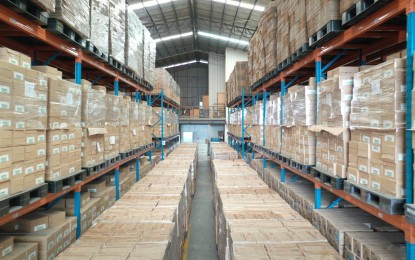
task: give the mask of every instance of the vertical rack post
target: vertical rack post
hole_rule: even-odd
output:
[[[414,195],[413,187],[414,176],[413,163],[412,130],[412,93],[414,80],[413,63],[415,48],[415,1],[411,0],[408,0],[407,9],[407,47],[406,80],[406,155],[406,203],[410,204],[414,203],[413,197]],[[413,225],[411,225],[405,229],[406,247],[406,259],[415,259],[415,229]]]
[[[164,110],[164,92],[162,88],[161,93],[161,128],[161,160],[164,160],[165,158],[164,148],[165,144],[164,130],[165,125]]]
[[[82,76],[82,59],[79,57],[77,57],[75,61],[75,80],[76,84],[81,84]]]
[[[136,172],[136,181],[137,183],[140,179],[140,164],[139,155],[138,157],[137,155],[135,164]]]
[[[241,103],[242,107],[241,116],[242,117],[241,124],[241,153],[243,159],[245,156],[245,120],[245,106],[244,93],[244,89],[242,89]]]
[[[120,197],[120,193],[119,176],[119,163],[115,169],[115,180],[116,196],[116,200],[118,201]],[[118,96],[119,94],[119,80],[118,76],[117,76],[114,81],[114,92],[115,96]]]
[[[321,186],[319,184],[315,184],[315,209],[320,209],[321,207]]]
[[[76,237],[78,240],[81,235],[81,196],[81,190],[79,186],[74,192],[74,214],[77,218],[77,224]]]
[[[284,113],[283,110],[284,106],[283,101],[283,97],[285,96],[286,92],[286,88],[285,79],[282,79],[281,83],[281,87],[280,106],[280,142],[282,146],[282,137],[283,139],[282,130],[283,130],[282,126],[284,121],[283,120]],[[285,182],[286,171],[285,167],[281,167],[281,182]]]
[[[262,127],[263,125],[262,134],[263,140],[262,144],[264,148],[266,145],[266,108],[267,97],[267,93],[265,89],[263,89],[263,113]],[[263,168],[262,179],[264,179],[266,166],[267,161],[265,156],[263,159]]]

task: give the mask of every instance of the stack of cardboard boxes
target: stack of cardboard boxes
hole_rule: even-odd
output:
[[[406,88],[405,78],[406,72],[405,67],[406,59],[394,59],[363,70],[355,75],[354,80],[353,98],[351,105],[351,140],[349,144],[349,164],[347,172],[348,181],[356,183],[371,190],[377,191],[394,197],[401,198],[405,196],[405,142]]]
[[[0,48],[0,129],[1,133],[0,156],[0,198],[26,190],[29,190],[39,185],[44,183],[46,152],[47,105],[48,87],[47,76],[43,73],[30,69],[30,58],[24,55],[6,48]]]
[[[163,108],[157,107],[156,107],[152,109],[153,111],[156,115],[152,117],[152,124],[150,125],[153,125],[152,130],[153,135],[157,137],[161,137],[162,135],[162,130],[164,131],[164,137],[170,137],[177,133],[178,133],[178,118],[177,114],[168,109],[164,108],[163,115],[164,113],[164,130],[161,123],[162,109]]]
[[[248,77],[249,79],[247,72],[248,67],[248,63],[246,61],[242,61],[240,62],[236,62],[235,66],[226,83],[227,102],[228,104],[236,98],[241,96],[242,94],[242,89],[244,89],[244,95],[247,96],[251,95],[250,84],[249,86]]]
[[[270,95],[270,99],[271,100],[267,101],[266,116],[265,137],[265,141],[266,147],[275,152],[280,153],[281,149],[281,129],[280,125],[281,107],[281,102],[280,95],[276,94]]]
[[[120,145],[119,146],[120,152],[126,152],[130,150],[131,150],[131,142],[130,137],[131,139],[130,124],[130,114],[131,97],[127,96],[123,96],[120,100],[120,118],[119,135],[119,139]]]
[[[104,159],[107,160],[111,159],[119,155],[120,149],[120,118],[121,110],[120,103],[123,98],[119,96],[115,96],[112,92],[106,95],[106,133],[104,136]]]
[[[103,86],[99,86],[95,85],[92,89],[90,82],[83,80],[82,83],[82,111],[81,115],[82,127],[82,152],[81,156],[82,160],[82,167],[90,167],[104,161],[104,134],[106,134],[105,122],[106,114],[105,97],[106,99],[106,88]]]
[[[180,88],[174,79],[171,75],[166,69],[162,68],[157,68],[155,71],[156,75],[156,79],[154,88],[153,92],[157,94],[161,93],[162,89],[163,90],[165,97],[169,98],[178,104],[180,104]]]
[[[16,243],[13,236],[9,236],[5,235],[7,236],[0,236],[0,246],[1,250],[0,257],[3,259],[37,259],[38,255],[38,244],[36,243]]]
[[[15,249],[18,248],[23,251],[23,248],[26,248],[26,259],[52,259],[60,253],[76,240],[76,236],[77,222],[75,217],[66,217],[65,211],[51,210],[45,210],[39,209],[34,212],[19,218],[1,227],[2,236],[12,236],[17,243]],[[24,246],[17,247],[18,243],[24,243]],[[20,258],[9,258],[12,259],[22,259]],[[9,247],[4,249],[9,251]],[[25,253],[19,252],[23,255]]]
[[[309,85],[306,86],[298,85],[291,87],[283,98],[283,106],[284,112],[282,132],[282,144],[281,153],[285,156],[303,164],[310,165],[315,165],[316,138],[314,133],[310,131],[310,127],[315,124],[316,96],[316,87],[314,78],[310,78]]]
[[[45,72],[48,76],[48,126],[46,139],[47,143],[46,173],[45,180],[54,181],[67,177],[79,172],[81,169],[81,141],[82,137],[81,120],[82,91],[80,86],[72,82],[61,79],[62,73],[53,67],[35,67],[35,69]]]
[[[345,12],[355,4],[359,2],[360,1],[362,0],[343,0],[341,1],[340,2],[340,14],[343,14]]]
[[[324,81],[320,82],[318,89],[318,105],[317,125],[312,127],[312,131],[316,132],[317,139],[316,168],[326,173],[344,178],[346,178],[346,171],[348,163],[348,143],[350,139],[350,111],[353,88],[353,75],[359,71],[359,67],[341,67],[328,72],[328,79]]]
[[[339,8],[342,1],[334,0],[307,0],[305,5],[306,11],[306,15],[307,19],[306,21],[307,33],[308,37],[310,37],[325,26],[329,21],[336,20],[341,20],[341,14]]]

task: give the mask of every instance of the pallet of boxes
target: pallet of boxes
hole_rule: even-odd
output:
[[[93,88],[89,82],[84,80],[81,82],[82,86],[82,157],[82,167],[86,169],[88,176],[99,171],[105,167],[104,152],[104,136],[107,132],[105,124],[106,114],[106,88],[103,86],[94,85]]]
[[[320,82],[318,88],[318,101],[317,105],[318,107],[317,124],[310,129],[316,133],[317,142],[316,159],[316,166],[314,170],[318,172],[317,176],[320,175],[320,180],[330,183],[333,178],[333,182],[332,187],[338,189],[343,189],[343,181],[346,177],[346,173],[348,162],[348,143],[350,140],[350,111],[353,89],[353,77],[360,69],[356,67],[340,67],[328,72],[328,79]]]
[[[288,159],[290,159],[290,164],[294,167],[302,167],[307,168],[308,166],[315,165],[315,134],[309,130],[313,124],[314,126],[315,118],[315,113],[316,91],[315,78],[309,78],[309,85],[297,85],[289,88],[287,93],[283,97],[283,109],[284,113],[283,118],[281,154]]]
[[[120,146],[120,129],[121,107],[121,102],[123,97],[113,95],[115,93],[111,91],[106,94],[106,119],[105,124],[106,130],[106,134],[104,134],[104,160],[108,162],[108,164],[112,164],[119,160]]]
[[[31,69],[31,59],[27,56],[6,48],[0,48],[0,133],[0,215],[6,215],[12,208],[11,199],[16,197],[19,202],[16,206],[24,206],[30,203],[30,198],[46,196],[48,189],[45,181],[46,141],[46,130],[48,126],[47,116],[48,96],[48,79],[46,74]]]
[[[281,114],[281,99],[279,94],[274,94],[270,96],[270,100],[267,103],[266,123],[265,130],[266,143],[266,147],[272,151],[280,154],[281,148],[281,120],[280,122]]]
[[[390,214],[400,214],[403,209],[398,206],[404,203],[405,191],[405,129],[406,123],[405,118],[406,114],[405,65],[406,59],[392,59],[381,64],[367,68],[362,68],[360,72],[355,74],[350,120],[351,136],[349,143],[349,162],[347,170],[347,178],[344,189],[349,193],[359,197],[364,201],[373,205]]]

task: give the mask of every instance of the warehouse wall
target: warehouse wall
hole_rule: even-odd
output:
[[[210,105],[217,103],[217,93],[220,92],[225,92],[225,57],[226,56],[213,53],[209,53],[209,101]]]
[[[247,61],[248,59],[248,53],[241,50],[234,49],[230,48],[226,48],[225,55],[225,81],[227,81],[228,80],[231,73],[234,68],[236,62],[239,61]]]
[[[193,132],[193,141],[196,141],[200,143],[204,143],[206,138],[207,139],[214,138],[218,138],[218,131],[224,131],[224,125],[207,125],[209,124],[203,125],[196,125],[184,124],[180,126],[180,129],[181,133],[186,132]]]
[[[202,95],[208,95],[208,64],[193,64],[188,66],[184,66],[180,68],[175,68],[169,71],[173,77],[180,87],[181,91],[181,106],[199,106],[199,102],[202,101]]]

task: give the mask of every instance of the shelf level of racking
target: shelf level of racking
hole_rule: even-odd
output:
[[[395,52],[407,49],[406,94],[406,114],[407,129],[412,129],[412,92],[414,80],[413,63],[415,48],[415,0],[394,0],[381,6],[374,12],[325,43],[294,63],[281,70],[275,75],[263,80],[263,83],[252,86],[253,97],[263,96],[264,104],[266,100],[266,93],[280,92],[282,96],[286,94],[287,88],[295,84],[307,81],[311,77],[315,76],[317,84],[323,79],[328,68],[334,68],[345,65],[356,66],[377,64],[383,61],[384,57]],[[264,157],[264,168],[267,159],[281,165],[281,181],[285,182],[285,171],[288,170],[314,183],[315,187],[315,208],[321,208],[321,188],[325,189],[339,197],[404,231],[407,243],[406,251],[407,259],[415,259],[415,225],[411,224],[404,215],[390,215],[371,205],[358,199],[342,190],[336,190],[310,175],[303,172],[281,160],[271,152],[266,152],[266,146],[265,134],[262,132],[263,142],[262,146],[246,144],[244,140],[231,136],[229,143],[244,156],[241,151],[247,146],[253,153],[257,153]],[[413,207],[414,183],[413,161],[412,131],[408,130],[406,136],[406,205]],[[230,110],[239,109],[249,97],[242,96],[229,103]],[[264,105],[264,114],[266,109]]]

